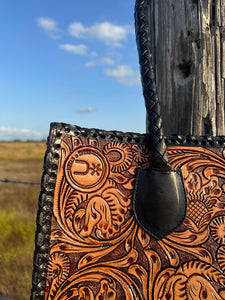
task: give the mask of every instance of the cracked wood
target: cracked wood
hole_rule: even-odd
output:
[[[152,45],[152,49],[154,60],[154,67],[156,71],[156,82],[160,100],[163,119],[164,134],[168,136],[172,134],[182,134],[203,135],[207,134],[218,135],[224,135],[225,131],[224,124],[224,106],[225,90],[224,86],[225,74],[225,7],[222,0],[194,0],[190,1],[180,0],[176,0],[160,1],[152,0],[150,7],[150,26]]]

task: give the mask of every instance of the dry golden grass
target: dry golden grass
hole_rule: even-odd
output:
[[[37,142],[0,142],[0,161],[34,161],[39,160],[39,161],[43,159],[43,152],[45,151],[46,147],[45,143]]]
[[[0,183],[0,274],[0,298],[3,297],[14,300],[27,300],[30,296],[33,264],[34,238],[36,226],[36,218],[38,203],[38,198],[40,190],[40,186],[36,185],[32,185],[5,183]],[[13,180],[37,182],[41,182],[44,155],[46,147],[45,143],[5,143],[0,143],[0,179],[6,178]]]

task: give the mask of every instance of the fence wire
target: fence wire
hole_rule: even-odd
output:
[[[5,183],[9,183],[22,184],[37,185],[41,185],[41,183],[39,182],[31,182],[23,181],[19,181],[11,180],[6,178],[4,179],[0,179],[0,182]]]

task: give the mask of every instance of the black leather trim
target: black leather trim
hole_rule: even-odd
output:
[[[64,123],[52,122],[50,131],[55,131],[59,139],[62,134],[69,134],[75,136],[93,138],[101,139],[109,141],[120,141],[126,143],[126,142],[131,143],[144,144],[149,145],[149,134],[144,134],[129,132],[125,132],[117,131],[113,130],[109,131],[101,129],[97,129],[93,128],[89,129],[77,126]],[[206,147],[220,147],[225,146],[225,135],[219,136],[209,136],[211,135],[199,136],[186,135],[184,136],[175,134],[164,138],[167,146],[174,145],[187,146]]]
[[[177,229],[183,222],[185,218],[187,209],[187,202],[186,191],[182,174],[182,171],[179,169],[167,171],[164,171],[160,169],[138,168],[137,173],[134,191],[133,208],[136,219],[141,227],[148,233],[155,238],[159,240],[165,237]]]
[[[35,239],[35,249],[33,263],[32,289],[31,293],[30,300],[45,300],[45,290],[47,275],[49,255],[49,246],[51,231],[51,225],[53,206],[54,193],[57,174],[58,166],[58,157],[60,149],[61,140],[56,133],[56,128],[59,128],[59,125],[55,124],[51,126],[49,137],[47,141],[47,149],[45,155],[44,162],[44,166],[42,178],[41,189],[39,197],[39,205],[36,222],[37,225]]]

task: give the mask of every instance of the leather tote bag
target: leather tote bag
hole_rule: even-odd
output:
[[[33,284],[31,299],[60,300],[129,300],[133,299],[146,300],[220,300],[225,299],[225,166],[224,137],[173,136],[169,138],[164,138],[150,50],[148,15],[148,0],[137,0],[135,10],[136,32],[144,96],[147,113],[148,134],[128,133],[83,128],[61,123],[52,123],[47,145],[37,219],[36,244],[34,259]]]

